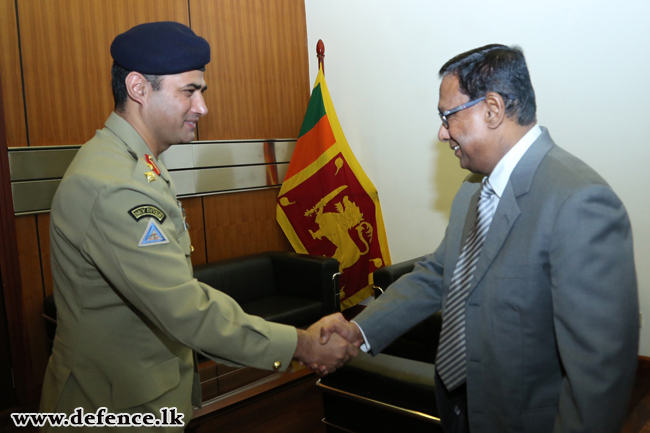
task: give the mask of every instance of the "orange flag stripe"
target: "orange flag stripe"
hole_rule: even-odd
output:
[[[315,161],[328,149],[336,143],[336,140],[327,115],[324,115],[313,128],[306,133],[297,141],[295,150],[285,178],[288,179],[306,168]]]

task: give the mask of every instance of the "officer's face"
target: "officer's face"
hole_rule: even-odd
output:
[[[202,71],[195,70],[173,75],[167,75],[163,78],[160,90],[154,91],[150,89],[150,96],[147,101],[146,114],[146,120],[148,128],[157,146],[161,152],[174,144],[191,142],[195,137],[195,131],[199,118],[208,112],[202,94],[207,88]]]

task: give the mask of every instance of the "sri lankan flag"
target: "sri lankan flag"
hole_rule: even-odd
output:
[[[336,115],[321,68],[318,75],[287,173],[278,198],[277,220],[296,252],[332,257],[338,260],[341,277],[341,309],[349,308],[372,294],[372,273],[378,268],[391,263],[377,191],[364,172],[349,147]]]

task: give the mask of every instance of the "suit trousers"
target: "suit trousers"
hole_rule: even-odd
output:
[[[470,433],[469,426],[467,408],[467,393],[465,383],[459,386],[451,392],[447,390],[443,382],[436,371],[435,378],[435,388],[437,405],[442,426],[445,433]]]

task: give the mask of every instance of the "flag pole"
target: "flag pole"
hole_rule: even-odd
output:
[[[324,69],[324,65],[325,49],[323,41],[320,38],[319,40],[316,48],[319,67],[319,70],[322,66],[323,74],[323,76],[325,72]]]

